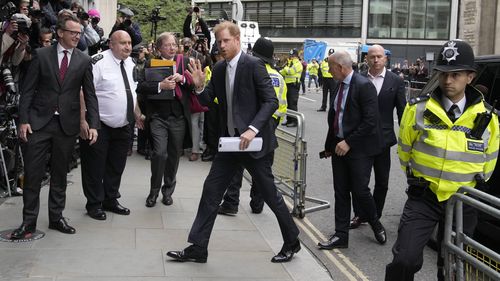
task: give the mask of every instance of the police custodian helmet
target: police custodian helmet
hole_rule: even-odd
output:
[[[439,71],[446,72],[469,71],[476,71],[474,65],[474,54],[472,49],[470,45],[466,42],[461,40],[456,39],[446,42],[442,47],[437,60],[434,69]]]

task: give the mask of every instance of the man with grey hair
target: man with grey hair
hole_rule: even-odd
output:
[[[331,158],[334,182],[335,204],[335,233],[326,241],[317,243],[320,249],[348,248],[349,221],[351,209],[351,194],[357,199],[362,213],[367,219],[371,226],[376,240],[381,244],[386,243],[386,231],[378,219],[373,198],[368,187],[374,158],[381,150],[381,138],[376,87],[367,78],[353,71],[352,66],[352,59],[346,51],[339,51],[328,57],[329,71],[335,80],[340,81],[328,114],[328,122],[329,128],[326,139],[324,155]]]

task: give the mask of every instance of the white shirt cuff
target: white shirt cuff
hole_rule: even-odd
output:
[[[198,95],[202,93],[204,91],[205,87],[204,87],[200,90],[196,90],[195,88],[195,94]]]
[[[259,133],[259,130],[253,126],[251,125],[249,125],[249,128],[257,134]]]
[[[159,82],[158,85],[158,94],[161,93],[162,89],[161,91],[160,83],[162,82]]]

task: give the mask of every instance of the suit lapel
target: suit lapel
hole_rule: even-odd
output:
[[[233,97],[232,101],[234,106],[236,100],[238,97],[236,89],[239,89],[239,86],[241,78],[241,72],[244,67],[244,65],[246,58],[244,53],[242,53],[238,61],[234,79],[233,92]]]
[[[390,76],[388,74],[388,70],[386,70],[386,75],[385,75],[383,83],[381,89],[379,93],[379,97],[385,93],[390,87],[389,86],[391,85]]]
[[[61,87],[62,85],[59,74],[59,64],[57,50],[57,44],[52,47],[51,55],[51,59],[50,59],[52,66],[53,71],[59,85]]]

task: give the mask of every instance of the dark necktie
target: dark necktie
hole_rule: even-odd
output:
[[[341,109],[343,99],[344,91],[344,84],[342,81],[337,95],[337,105],[335,109],[334,123],[333,125],[334,131],[334,135],[337,136],[339,131],[339,116]]]
[[[126,71],[125,72],[124,61],[122,60],[120,64],[121,71],[123,79],[125,86],[127,98],[127,120],[130,124],[134,122],[134,114],[133,103],[133,99]]]
[[[455,116],[455,112],[454,112],[456,108],[457,108],[459,107],[455,104],[453,104],[447,112],[447,115],[449,118],[453,123],[455,122],[457,118]]]
[[[68,68],[68,55],[67,57],[68,51],[66,50],[64,50],[64,56],[61,62],[60,69],[59,73],[61,82],[63,81]]]

